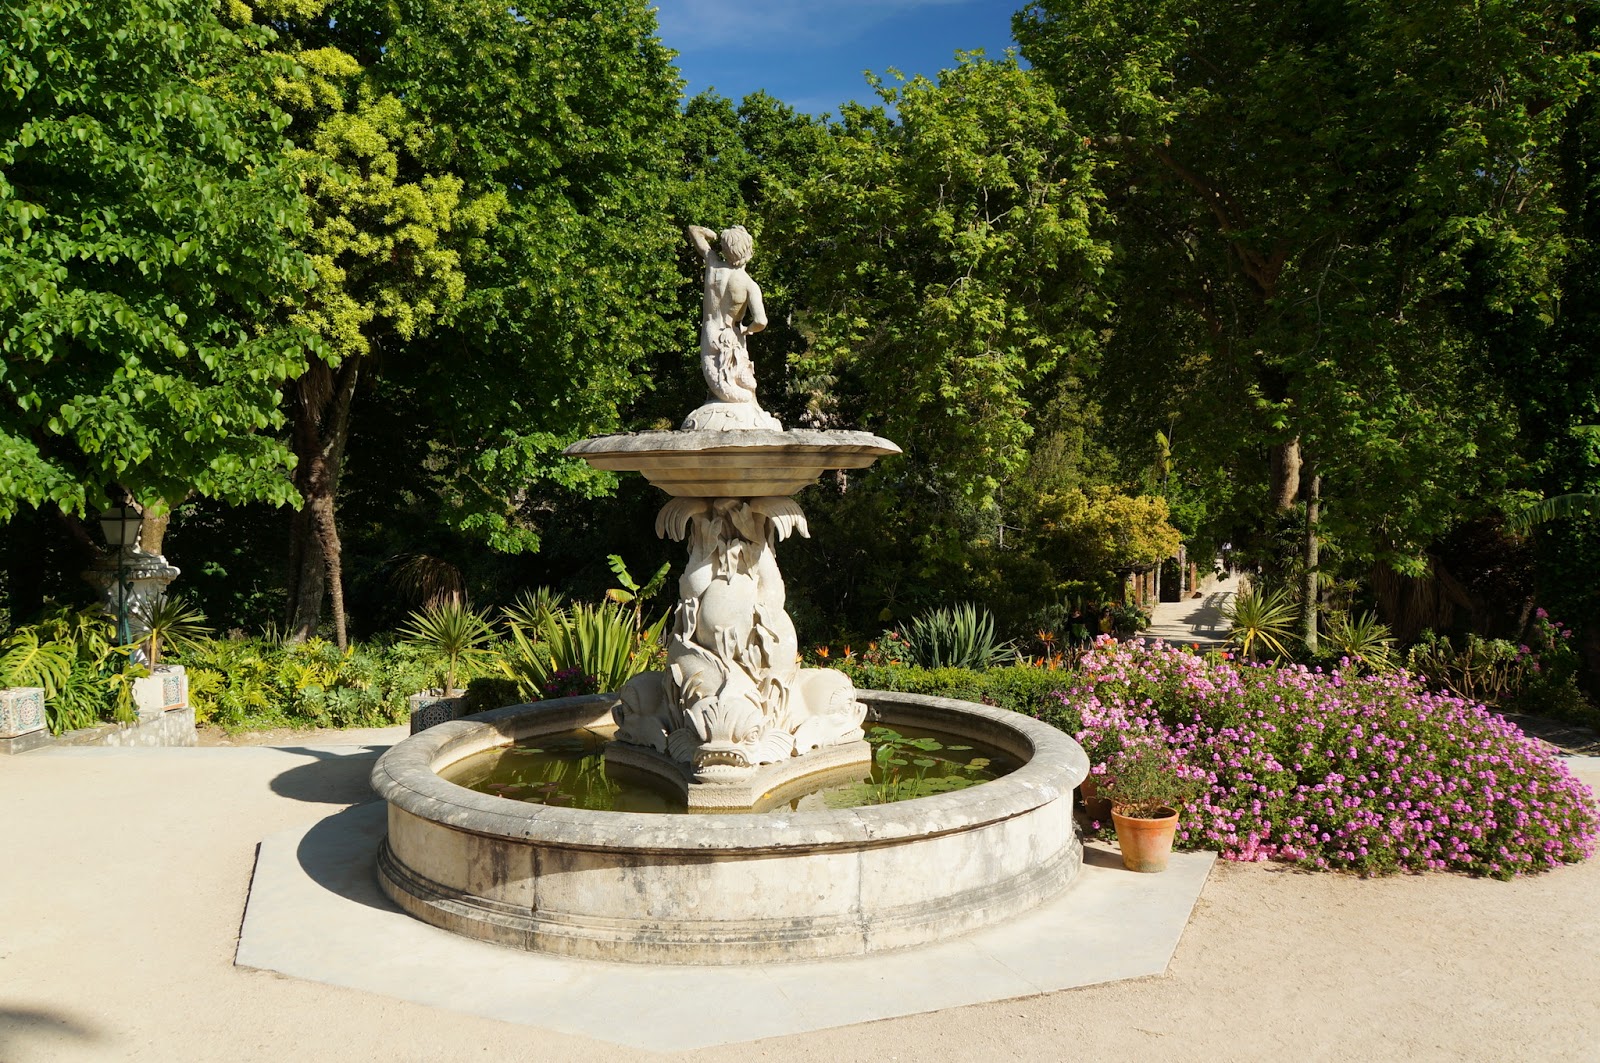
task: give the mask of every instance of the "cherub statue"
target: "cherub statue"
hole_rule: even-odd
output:
[[[709,228],[691,224],[686,232],[705,261],[700,347],[702,372],[712,400],[691,415],[684,428],[781,428],[776,419],[760,410],[756,397],[756,380],[748,349],[748,336],[761,331],[768,325],[760,287],[745,270],[753,251],[753,239],[741,225],[726,229],[719,235]],[[718,404],[744,404],[742,411],[719,408]]]

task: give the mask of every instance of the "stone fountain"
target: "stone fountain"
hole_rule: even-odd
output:
[[[607,759],[653,772],[681,785],[691,809],[750,808],[763,794],[803,776],[868,763],[871,756],[861,726],[866,710],[848,678],[838,670],[800,667],[795,628],[785,609],[785,589],[776,558],[777,544],[793,534],[808,535],[805,517],[792,497],[826,470],[860,468],[900,449],[887,440],[861,432],[783,431],[777,419],[759,406],[747,339],[767,325],[760,288],[745,270],[753,245],[742,226],[718,234],[695,225],[688,234],[706,261],[700,339],[702,373],[710,394],[677,431],[611,436],[577,442],[566,451],[604,469],[639,472],[671,496],[656,520],[656,534],[688,543],[688,558],[668,639],[666,669],[636,677],[621,690],[615,717],[618,728]]]
[[[456,932],[529,949],[637,962],[734,963],[846,955],[921,943],[1007,918],[1061,891],[1081,866],[1082,848],[1071,821],[1071,792],[1089,770],[1084,752],[1066,734],[1015,713],[947,699],[857,690],[842,672],[802,667],[775,552],[779,543],[808,529],[793,496],[828,470],[861,468],[900,450],[890,441],[861,432],[786,430],[758,402],[747,340],[767,325],[759,287],[746,271],[753,244],[741,226],[720,233],[694,225],[688,235],[706,262],[699,349],[709,397],[677,430],[608,436],[581,441],[566,450],[601,469],[639,472],[670,496],[656,520],[656,533],[687,543],[688,558],[668,639],[665,669],[636,677],[616,693],[510,707],[430,729],[392,748],[374,767],[373,785],[389,802],[389,835],[379,855],[379,879],[388,895],[411,914]],[[968,789],[882,806],[721,816],[616,813],[528,804],[466,790],[440,779],[438,771],[482,751],[569,730],[615,724],[605,763],[644,771],[681,790],[692,811],[746,811],[817,776],[863,771],[872,756],[861,727],[868,714],[891,726],[925,727],[992,746],[1023,762],[1019,771]]]

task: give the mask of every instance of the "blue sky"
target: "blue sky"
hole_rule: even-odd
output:
[[[954,51],[981,48],[993,59],[1013,44],[1009,22],[1025,0],[657,0],[662,42],[679,53],[677,61],[690,96],[710,87],[735,101],[760,88],[802,111],[837,113],[841,101],[877,102],[862,76],[864,69],[882,73],[892,66],[908,76],[921,73],[931,77],[954,64]]]

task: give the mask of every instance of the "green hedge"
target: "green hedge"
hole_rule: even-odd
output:
[[[1069,673],[1028,666],[1011,666],[978,671],[955,668],[928,669],[906,665],[875,665],[850,662],[834,665],[849,676],[858,688],[947,697],[997,706],[1045,721],[1070,732],[1077,729],[1077,722],[1054,694],[1069,685]]]

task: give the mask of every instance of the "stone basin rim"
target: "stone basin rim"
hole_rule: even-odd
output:
[[[751,451],[790,451],[802,453],[839,449],[855,453],[872,452],[883,455],[900,454],[902,449],[891,441],[867,432],[847,430],[790,429],[781,431],[761,429],[730,429],[726,430],[659,430],[592,437],[570,444],[562,453],[568,456],[584,457],[624,453],[638,454],[695,452],[704,453]]]
[[[857,690],[859,699],[901,715],[925,711],[930,729],[966,716],[1011,733],[1029,750],[1025,764],[1008,775],[964,789],[890,804],[821,811],[724,815],[605,812],[529,804],[479,793],[442,780],[435,768],[459,759],[448,754],[466,747],[484,748],[485,728],[498,733],[494,745],[506,745],[525,735],[583,716],[601,716],[617,699],[606,693],[504,707],[433,727],[398,743],[377,760],[370,781],[379,796],[407,813],[469,833],[584,850],[631,852],[757,853],[829,849],[860,849],[970,829],[1020,815],[1066,796],[1088,774],[1088,756],[1071,737],[1047,724],[1011,711],[959,700],[894,692]]]

